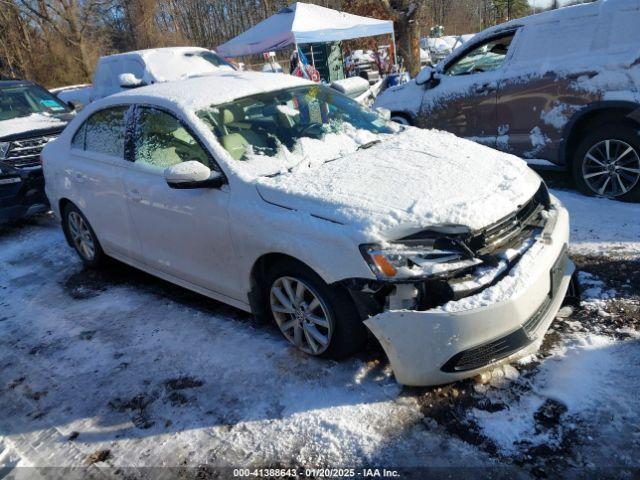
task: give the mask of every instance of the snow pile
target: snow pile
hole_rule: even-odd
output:
[[[448,133],[407,128],[401,133],[394,135],[365,135],[361,132],[340,133],[333,137],[326,135],[323,140],[304,139],[292,154],[301,160],[293,171],[273,177],[257,179],[258,190],[264,199],[276,204],[349,225],[380,239],[390,238],[386,234],[400,235],[399,229],[416,231],[432,225],[445,223],[465,225],[473,229],[479,229],[508,215],[531,198],[539,187],[539,180],[520,159],[456,137]],[[380,140],[380,143],[359,151],[353,148],[372,139]],[[242,161],[232,165],[238,169],[246,168]],[[354,139],[354,133],[365,137]]]
[[[581,292],[582,301],[581,306],[587,310],[601,317],[609,317],[610,315],[606,310],[608,300],[615,299],[619,294],[618,290],[611,288],[605,288],[604,282],[588,272],[579,271],[579,280],[582,291]]]
[[[621,438],[626,418],[635,418],[637,411],[637,399],[634,385],[640,380],[640,374],[628,366],[637,364],[640,360],[640,355],[634,341],[617,342],[611,337],[589,333],[571,334],[564,342],[553,350],[550,357],[537,367],[536,375],[530,380],[521,376],[515,383],[507,383],[502,391],[489,390],[486,397],[497,403],[507,403],[506,408],[496,411],[473,409],[468,418],[479,426],[483,434],[491,439],[504,454],[513,454],[522,449],[543,445],[552,450],[560,448],[563,437],[566,433],[560,426],[560,416],[568,416],[571,420],[562,422],[566,429],[581,423],[591,422],[606,418],[599,435],[606,437],[604,430],[611,430],[621,444],[628,441]],[[512,396],[519,383],[526,389],[514,403]],[[558,425],[544,425],[545,420],[551,424],[554,416]],[[582,438],[586,442],[593,439]]]
[[[7,120],[0,121],[0,137],[24,133],[31,131],[46,129],[57,128],[55,127],[62,129],[67,123],[55,117],[54,117],[40,113],[34,113],[30,115]]]

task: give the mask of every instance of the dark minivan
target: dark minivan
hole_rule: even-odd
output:
[[[72,109],[57,97],[42,87],[28,81],[14,80],[0,80],[0,223],[48,210],[48,202],[44,192],[44,181],[40,159],[40,153],[44,145],[59,135],[73,115]]]

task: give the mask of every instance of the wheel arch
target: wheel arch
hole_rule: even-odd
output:
[[[408,123],[410,125],[415,127],[416,123],[414,115],[408,112],[404,111],[393,111],[392,109],[390,117],[392,117],[390,118],[399,117],[404,118]]]
[[[68,205],[72,205],[77,207],[71,200],[65,197],[61,197],[58,202],[58,210],[62,228],[65,238],[69,246],[73,247],[73,244],[65,222],[63,217],[64,211]]]
[[[254,315],[261,322],[267,319],[264,302],[262,300],[262,295],[261,286],[266,277],[268,270],[277,263],[283,261],[289,261],[297,263],[303,267],[310,270],[321,278],[323,277],[321,273],[303,261],[291,255],[280,252],[271,252],[262,255],[255,260],[250,271],[249,283],[250,287],[248,294],[249,304]]]
[[[627,123],[635,126],[640,127],[640,104],[630,101],[603,101],[599,102],[595,102],[575,114],[564,127],[563,132],[559,155],[560,162],[570,171],[572,167],[573,157],[580,143],[580,141],[588,131],[599,126],[611,123]]]

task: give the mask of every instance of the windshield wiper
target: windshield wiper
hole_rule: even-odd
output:
[[[357,150],[366,149],[370,148],[375,145],[381,143],[381,140],[377,139],[360,145],[357,147]]]

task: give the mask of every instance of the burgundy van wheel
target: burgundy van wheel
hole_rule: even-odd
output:
[[[573,166],[573,175],[579,190],[585,194],[629,201],[640,201],[640,137],[637,130],[625,125],[606,125],[586,136],[577,150]]]

